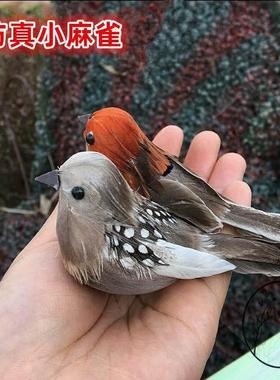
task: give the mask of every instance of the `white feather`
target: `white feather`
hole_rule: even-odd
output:
[[[161,240],[154,244],[147,243],[157,256],[161,258],[167,265],[158,265],[153,268],[154,272],[160,275],[180,279],[190,279],[206,277],[214,275],[233,270],[237,267],[225,260],[211,254],[171,243]]]

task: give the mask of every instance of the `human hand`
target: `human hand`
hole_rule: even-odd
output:
[[[78,284],[68,275],[63,267],[55,231],[56,212],[54,212],[36,236],[17,257],[0,284],[0,378],[4,380],[63,379],[95,380],[112,379],[159,379],[163,380],[200,379],[215,340],[220,315],[229,282],[230,274],[224,274],[204,279],[177,281],[174,285],[152,294],[139,296],[112,296]],[[218,159],[220,140],[216,134],[205,131],[195,137],[186,156],[185,164],[205,179],[222,194],[236,202],[246,205],[250,205],[251,193],[249,188],[242,180],[245,169],[244,159],[236,154],[227,154]],[[183,138],[182,132],[178,127],[168,126],[155,137],[155,143],[173,155],[179,155]]]

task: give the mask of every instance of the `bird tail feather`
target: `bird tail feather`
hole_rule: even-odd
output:
[[[273,213],[269,213],[249,207],[241,206],[230,202],[230,211],[226,213],[222,220],[223,222],[239,229],[241,234],[245,235],[247,231],[253,238],[253,236],[270,240],[273,242],[280,242],[280,214]]]
[[[235,265],[236,267],[235,271],[240,273],[249,274],[264,274],[270,276],[280,276],[280,243],[266,242],[251,238],[244,238],[237,236],[233,236],[225,234],[217,234],[215,235],[211,235],[210,239],[212,240],[213,244],[210,249],[210,252],[215,254],[220,257]]]

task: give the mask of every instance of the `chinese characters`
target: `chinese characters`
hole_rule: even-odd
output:
[[[0,50],[23,51],[51,51],[62,50],[65,52],[72,52],[76,53],[82,51],[90,52],[94,49],[122,49],[124,45],[123,40],[123,26],[120,22],[110,19],[105,19],[100,21],[96,24],[92,21],[82,19],[72,20],[60,23],[52,19],[40,24],[35,21],[19,19],[21,20],[5,22],[0,20]]]

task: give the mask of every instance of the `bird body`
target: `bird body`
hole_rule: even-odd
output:
[[[113,294],[134,294],[149,293],[168,286],[177,279],[188,279],[205,277],[235,269],[243,273],[263,273],[273,275],[280,275],[279,248],[277,244],[258,241],[252,238],[235,237],[215,231],[207,232],[185,219],[171,212],[165,207],[154,202],[131,189],[124,177],[113,162],[103,155],[95,152],[80,152],[69,158],[59,169],[38,177],[39,181],[59,188],[59,201],[57,223],[57,234],[65,268],[79,282]]]
[[[115,163],[131,187],[133,189],[148,198],[165,207],[171,212],[197,226],[206,232],[220,232],[224,225],[232,225],[241,236],[253,236],[261,240],[280,243],[280,214],[268,213],[249,207],[240,206],[223,197],[201,178],[197,175],[183,166],[176,158],[169,155],[151,142],[144,134],[130,114],[119,108],[109,107],[95,112],[87,118],[84,132],[84,136],[88,150],[102,153]]]

